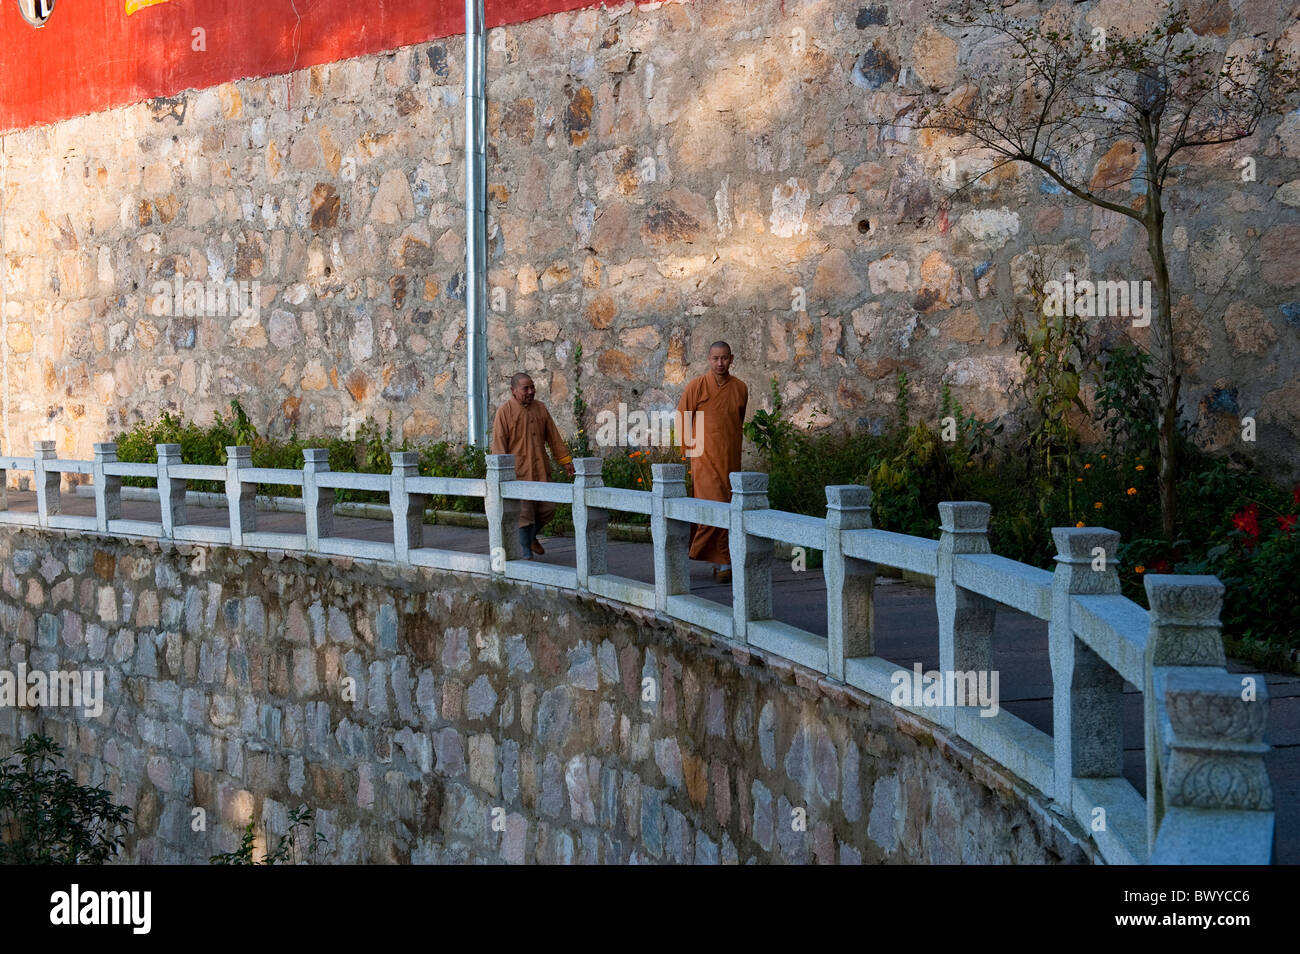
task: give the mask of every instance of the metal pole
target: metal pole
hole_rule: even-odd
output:
[[[487,300],[486,273],[487,244],[485,131],[486,59],[484,0],[465,0],[466,38],[466,126],[465,143],[466,165],[466,258],[467,386],[468,440],[481,448],[487,445],[487,371],[485,309]]]

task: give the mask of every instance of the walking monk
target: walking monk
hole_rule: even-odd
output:
[[[715,341],[709,351],[710,371],[688,383],[677,407],[683,426],[683,446],[694,440],[694,456],[692,461],[693,497],[730,503],[731,496],[729,474],[741,470],[742,428],[747,406],[748,390],[746,384],[728,373],[734,357],[726,341]],[[720,582],[730,582],[731,570],[727,529],[694,525],[692,532],[689,554],[690,558],[714,563],[714,576]]]
[[[491,454],[514,454],[516,480],[549,482],[549,468],[546,455],[546,444],[569,476],[573,477],[575,471],[570,454],[555,423],[544,404],[535,400],[535,386],[530,376],[521,372],[511,377],[512,399],[504,403],[495,414],[492,429]],[[555,503],[521,500],[520,506],[519,538],[523,549],[539,555],[546,552],[536,538],[542,526],[551,520],[556,510]]]

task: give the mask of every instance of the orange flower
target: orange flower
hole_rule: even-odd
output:
[[[1102,502],[1094,502],[1094,509],[1099,510],[1105,509]]]
[[[1145,470],[1144,465],[1140,464],[1136,465],[1135,470],[1139,471],[1140,472]]]
[[[637,480],[638,483],[642,483],[643,482],[642,478],[638,477]]]
[[[1076,523],[1076,527],[1081,528],[1085,526],[1084,522],[1080,520]]]
[[[1107,459],[1107,455],[1103,454],[1100,459],[1105,460]]]
[[[1127,494],[1131,496],[1137,494],[1137,490],[1134,486],[1127,489]]]
[[[1092,465],[1088,463],[1084,465],[1084,469],[1086,470],[1090,469]]]
[[[1134,568],[1136,573],[1141,574],[1145,573],[1145,569],[1144,565],[1139,564]]]
[[[1076,480],[1076,482],[1083,482],[1083,478],[1081,477],[1077,477]]]

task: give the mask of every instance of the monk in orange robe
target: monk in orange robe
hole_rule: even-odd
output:
[[[748,395],[747,384],[728,373],[734,357],[726,341],[716,341],[709,350],[710,371],[688,383],[677,406],[682,424],[682,441],[691,463],[693,497],[730,503],[731,495],[729,474],[741,470],[742,426],[745,417]],[[730,581],[731,571],[727,529],[693,525],[689,554],[690,558],[714,563],[714,576],[721,582]]]
[[[556,425],[544,404],[535,400],[535,386],[530,376],[520,371],[511,378],[512,398],[499,408],[494,418],[492,429],[491,454],[514,454],[516,480],[548,482],[550,470],[546,454],[547,444],[556,460],[571,478],[575,471],[570,453]],[[536,538],[543,525],[550,521],[556,510],[555,503],[523,500],[520,504],[519,536],[523,550],[540,555],[546,552]]]

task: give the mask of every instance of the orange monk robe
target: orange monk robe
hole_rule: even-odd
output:
[[[710,371],[688,383],[676,409],[683,417],[681,441],[696,440],[695,451],[702,451],[692,458],[687,448],[693,483],[693,497],[730,503],[730,473],[741,471],[742,425],[745,417],[748,393],[747,384],[729,374],[720,385],[714,373]],[[729,564],[728,532],[724,529],[697,525],[693,527],[689,554],[690,558],[718,564]]]
[[[494,418],[492,429],[491,454],[514,454],[516,479],[549,482],[549,468],[545,448],[548,444],[558,463],[568,459],[570,454],[556,425],[544,404],[536,400],[526,407],[512,397],[499,408]],[[520,528],[536,522],[542,526],[553,517],[557,506],[553,503],[522,500],[520,504]]]

